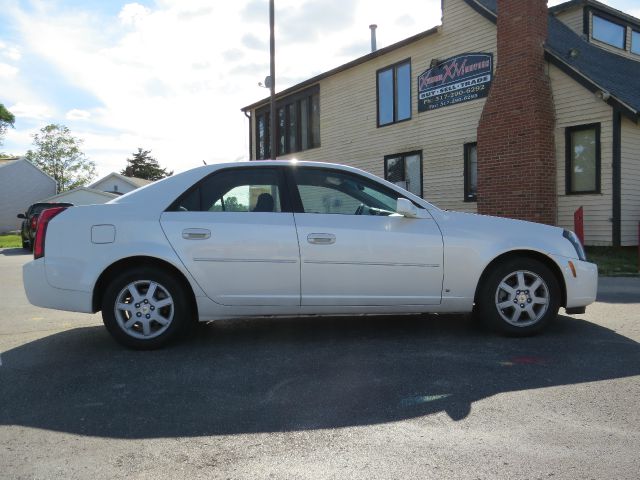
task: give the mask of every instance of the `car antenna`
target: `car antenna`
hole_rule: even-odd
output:
[[[202,160],[203,163],[206,167],[207,164],[205,160]]]

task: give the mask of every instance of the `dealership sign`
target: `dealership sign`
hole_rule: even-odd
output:
[[[436,109],[480,98],[486,97],[493,78],[493,54],[474,53],[466,54],[450,58],[427,70],[418,77],[418,111],[422,112]]]

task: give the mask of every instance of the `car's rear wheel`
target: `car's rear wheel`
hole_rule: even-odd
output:
[[[560,288],[557,278],[551,270],[541,262],[532,258],[514,258],[498,264],[485,278],[479,290],[476,306],[477,313],[488,327],[503,334],[518,336],[525,336],[537,333],[543,329],[556,318],[561,301],[560,296]]]
[[[120,343],[128,347],[138,349],[152,349],[161,347],[178,336],[188,324],[191,317],[191,309],[188,295],[183,284],[161,269],[140,267],[125,271],[110,282],[103,296],[102,311],[103,321],[110,334]]]
[[[31,244],[23,239],[22,240],[22,248],[26,250],[31,250],[30,245]]]

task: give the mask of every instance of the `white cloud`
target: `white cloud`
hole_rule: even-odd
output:
[[[0,78],[8,78],[16,76],[19,70],[17,67],[10,65],[6,63],[1,63],[0,61]]]
[[[19,49],[15,46],[10,46],[0,40],[0,56],[8,59],[13,61],[17,61],[21,59],[21,53]]]
[[[186,10],[180,2],[165,2],[162,9],[144,12],[144,21],[129,22],[128,29],[104,40],[97,25],[80,16],[63,17],[51,12],[41,16],[25,15],[20,18],[19,24],[31,50],[50,64],[74,86],[93,95],[104,108],[101,112],[91,109],[91,116],[73,110],[65,113],[66,120],[85,120],[79,124],[70,124],[74,134],[87,139],[84,149],[88,156],[107,165],[121,162],[139,147],[151,149],[162,165],[180,171],[207,162],[229,160],[248,155],[247,120],[238,109],[252,100],[247,96],[247,90],[259,90],[255,85],[266,73],[261,71],[244,81],[228,76],[231,64],[245,63],[245,53],[239,49],[242,32],[234,5],[216,5],[214,13],[205,1],[201,6],[189,4],[190,10]],[[121,11],[121,19],[138,18],[143,12],[139,8],[129,7]],[[223,59],[231,48],[238,49],[227,63]],[[19,113],[33,115],[35,111],[22,108]],[[220,22],[220,18],[228,18],[230,22]],[[211,25],[221,26],[212,30]]]
[[[129,26],[137,26],[141,22],[150,14],[150,10],[142,5],[138,3],[130,3],[124,5],[119,14],[118,17],[122,24]]]
[[[17,48],[10,48],[5,52],[5,56],[12,60],[16,61],[20,60],[22,56],[20,52]]]
[[[122,170],[126,158],[140,147],[151,150],[162,166],[179,171],[208,162],[233,161],[248,154],[248,121],[239,109],[267,96],[268,92],[257,85],[269,73],[268,40],[268,0],[240,0],[232,2],[213,2],[209,0],[155,0],[151,9],[133,1],[123,6],[116,18],[106,18],[92,12],[54,8],[56,0],[34,3],[38,8],[14,11],[12,25],[24,40],[20,45],[0,44],[0,55],[9,65],[20,59],[20,69],[2,87],[2,94],[19,109],[9,108],[16,116],[57,122],[69,120],[73,134],[85,139],[84,152],[97,162],[100,173]],[[304,5],[313,4],[317,15],[322,13],[320,0],[277,0],[277,12],[293,12],[276,16],[276,90],[280,91],[296,83],[368,53],[371,23],[377,23],[378,48],[382,48],[440,23],[440,0],[396,0],[392,2],[374,2],[363,0],[344,0],[350,7],[347,15],[331,23],[341,4],[336,0],[329,2],[332,7],[316,24]],[[65,94],[74,88],[95,99],[95,105],[71,102],[58,109],[44,100],[57,94],[47,89],[47,82],[30,81],[39,88],[28,88],[29,82],[19,82],[26,59],[35,57],[54,69],[67,83]],[[286,34],[307,25],[315,40],[302,43]],[[11,59],[9,52],[14,46],[19,57]],[[551,0],[551,6],[563,0]]]
[[[120,23],[114,24],[87,12],[61,13],[61,10],[42,8],[33,12],[18,11],[15,23],[26,43],[19,46],[23,52],[34,54],[50,65],[72,86],[96,98],[96,107],[82,106],[82,111],[35,108],[41,101],[33,91],[28,99],[16,89],[17,98],[25,98],[18,113],[41,119],[53,113],[70,122],[72,133],[86,140],[82,150],[97,162],[100,173],[123,168],[125,159],[140,147],[151,150],[161,164],[178,172],[198,165],[249,157],[248,121],[239,108],[266,96],[267,91],[256,85],[268,74],[268,4],[265,0],[259,8],[264,15],[248,27],[243,12],[246,2],[212,2],[208,0],[157,0],[151,10],[137,3],[127,3],[118,14]],[[277,90],[282,90],[295,83],[366,53],[355,50],[343,52],[345,45],[368,44],[370,23],[379,23],[379,46],[384,46],[437,24],[440,18],[440,0],[397,0],[391,7],[379,2],[351,1],[350,20],[333,29],[316,28],[317,42],[304,44],[286,39],[281,32],[292,29],[285,21],[303,16],[303,4],[296,0],[279,0],[278,9],[292,11],[296,15],[277,17]],[[411,28],[397,24],[397,19],[409,13],[422,20]],[[250,32],[254,41],[249,49],[241,40]],[[306,18],[311,27],[314,18]]]
[[[16,144],[26,145],[27,147],[23,150],[18,150],[7,152],[18,155],[23,155],[28,147],[30,148],[33,139],[33,135],[37,133],[37,129],[27,129],[9,128],[6,133],[5,142],[12,142]],[[3,145],[3,150],[7,150],[6,149]]]
[[[50,108],[46,105],[42,104],[32,104],[20,102],[9,106],[8,108],[14,115],[18,119],[22,118],[25,119],[29,119],[42,120],[50,118],[52,116]]]
[[[65,116],[68,120],[86,120],[90,118],[92,114],[88,111],[79,109],[73,109],[69,111],[68,111]]]

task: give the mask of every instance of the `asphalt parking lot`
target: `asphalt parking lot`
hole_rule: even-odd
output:
[[[165,479],[187,478],[296,479],[392,479],[435,478],[458,479],[639,478],[640,461],[640,279],[602,279],[598,302],[580,317],[561,316],[545,335],[526,339],[500,338],[477,329],[466,316],[430,316],[229,321],[206,325],[182,343],[160,351],[136,352],[119,347],[103,329],[100,316],[43,310],[29,305],[22,289],[21,266],[31,258],[18,249],[0,250],[0,479],[92,478]]]

